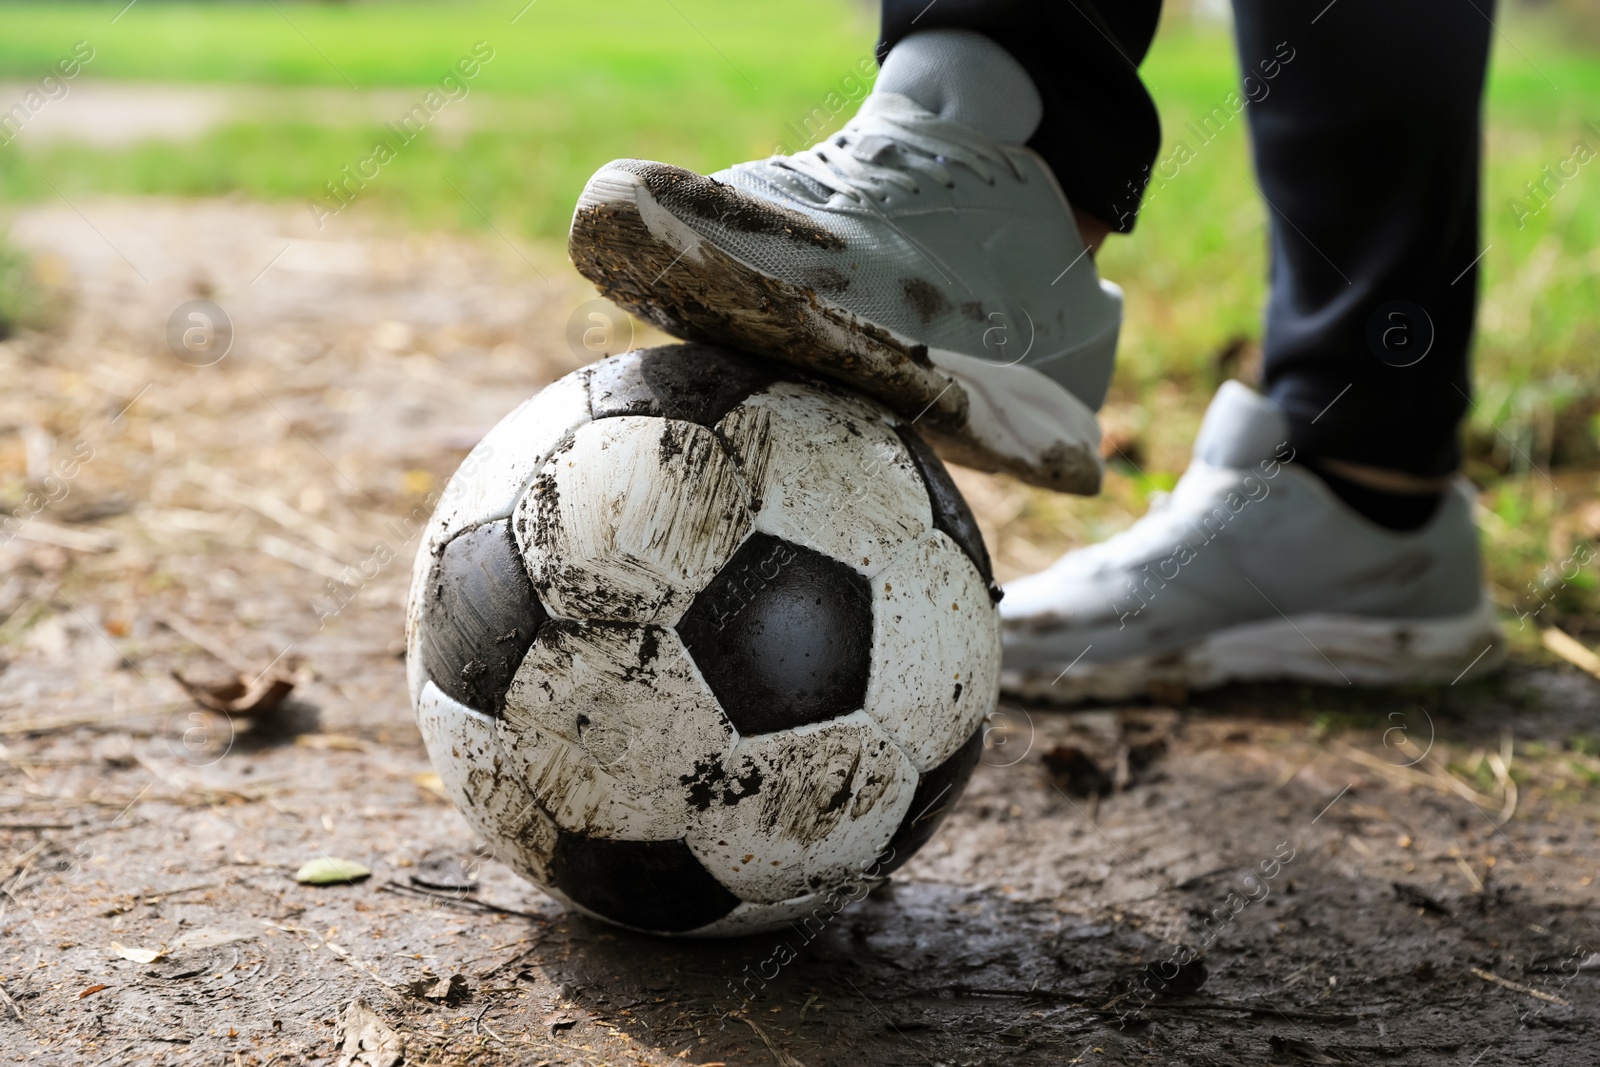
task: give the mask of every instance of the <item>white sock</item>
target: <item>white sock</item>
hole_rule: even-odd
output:
[[[873,92],[893,92],[906,96],[933,113],[974,130],[998,143],[1020,145],[1029,140],[1042,118],[1042,104],[1038,91],[1022,65],[1007,51],[987,36],[965,29],[934,29],[915,32],[894,45],[883,63]]]

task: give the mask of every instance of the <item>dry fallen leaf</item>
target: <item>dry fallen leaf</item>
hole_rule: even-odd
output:
[[[341,1042],[339,1067],[393,1067],[400,1062],[404,1054],[403,1038],[381,1019],[364,999],[357,998],[348,1005],[339,1020],[335,1038]]]
[[[408,984],[405,988],[407,995],[423,999],[448,1002],[453,1004],[465,999],[471,991],[463,975],[455,974],[442,979],[429,973],[423,978]]]
[[[120,957],[137,963],[146,964],[153,962],[167,954],[167,949],[163,947],[159,949],[145,949],[126,946],[114,941],[110,944],[113,952]]]
[[[215,712],[246,717],[265,715],[275,710],[295,688],[295,681],[286,675],[271,671],[261,674],[253,679],[241,674],[236,680],[218,685],[203,684],[189,681],[174,669],[172,676],[191,698],[202,707]]]
[[[432,795],[448,803],[450,802],[450,798],[439,775],[433,772],[421,772],[412,777],[413,783]]]
[[[301,884],[320,885],[347,884],[362,880],[372,875],[370,869],[356,862],[334,857],[324,856],[307,862],[296,872],[295,879]]]
[[[294,738],[297,746],[320,750],[364,752],[368,749],[366,743],[355,737],[339,734],[299,734]]]

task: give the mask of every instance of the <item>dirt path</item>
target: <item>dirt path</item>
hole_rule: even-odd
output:
[[[1376,693],[1243,688],[1149,707],[1058,712],[1006,707],[969,793],[936,840],[883,890],[849,911],[778,934],[709,944],[649,941],[576,919],[492,860],[441,796],[409,715],[399,657],[410,523],[477,434],[527,393],[581,362],[564,327],[590,295],[552,251],[350,228],[318,241],[296,211],[236,203],[97,202],[23,215],[13,238],[45,253],[43,273],[75,295],[77,311],[54,333],[0,343],[0,486],[58,471],[55,498],[0,549],[0,1059],[41,1064],[337,1064],[341,1019],[375,1064],[400,1045],[411,1064],[1263,1064],[1268,1063],[1595,1064],[1600,1030],[1600,909],[1595,898],[1600,761],[1592,755],[1600,685],[1574,672],[1521,669],[1440,689]],[[256,728],[198,711],[169,673],[215,679],[274,666],[297,682],[291,700]],[[200,295],[227,309],[235,334],[228,357],[206,368],[179,362],[163,339],[172,308]],[[1003,521],[1022,491],[1005,481],[962,475],[1008,574],[1057,544],[1010,549]],[[292,873],[320,853],[362,862],[375,873],[357,886],[302,887]],[[1140,979],[1166,960],[1169,983],[1155,996]],[[329,579],[360,574],[332,612]],[[1180,942],[1202,951],[1205,966],[1176,967]]]
[[[372,128],[407,114],[425,89],[371,89],[363,91],[323,88],[99,81],[89,77],[64,83],[65,92],[36,109],[16,135],[16,144],[25,149],[63,141],[106,147],[120,147],[148,140],[188,141],[226,124],[266,121],[293,122],[314,126]],[[508,125],[519,108],[517,99],[478,93],[467,96],[439,113],[430,125],[448,138],[460,137],[470,130]],[[0,81],[0,99],[8,106],[39,90],[36,82]]]

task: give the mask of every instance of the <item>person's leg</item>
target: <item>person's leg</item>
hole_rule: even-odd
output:
[[[938,28],[966,29],[982,33],[1002,46],[1023,65],[1038,90],[1044,114],[1028,145],[1046,160],[1076,213],[1085,238],[1095,247],[1107,232],[1131,232],[1136,218],[1143,186],[1160,144],[1160,120],[1137,72],[1156,30],[1161,0],[1084,1],[1062,4],[1020,0],[883,0],[879,59],[908,34]]]
[[[1479,236],[1480,108],[1494,7],[1446,0],[1394,3],[1383,0],[1235,0],[1239,56],[1245,75],[1254,75],[1261,95],[1247,109],[1260,188],[1269,205],[1272,266],[1264,349],[1264,388],[1289,419],[1291,443],[1357,511],[1392,510],[1392,525],[1407,524],[1405,501],[1384,501],[1381,491],[1413,489],[1411,516],[1426,519],[1427,490],[1459,466],[1458,425],[1468,403],[1467,359],[1475,306]]]
[[[1482,589],[1471,488],[1450,478],[1458,462],[1457,425],[1467,403],[1466,361],[1474,304],[1477,227],[1479,110],[1490,26],[1474,5],[1432,0],[1397,5],[1365,0],[1236,0],[1240,56],[1260,184],[1271,218],[1272,287],[1265,340],[1265,397],[1228,382],[1206,414],[1190,466],[1170,497],[1127,531],[1004,588],[1005,688],[1041,699],[1118,698],[1138,694],[1155,680],[1202,686],[1237,680],[1289,678],[1333,684],[1449,681],[1469,667],[1485,671],[1505,653],[1493,604]]]

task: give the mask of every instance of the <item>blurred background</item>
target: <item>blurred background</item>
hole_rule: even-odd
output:
[[[619,155],[664,159],[703,171],[813,141],[846,121],[871,81],[876,9],[858,0],[691,0],[185,3],[0,4],[0,234],[0,328],[10,347],[12,425],[39,430],[0,436],[0,505],[18,510],[36,478],[40,433],[70,441],[74,384],[53,379],[43,348],[97,314],[123,315],[113,344],[160,359],[164,311],[184,296],[213,297],[234,315],[238,342],[231,359],[293,394],[295,436],[364,410],[373,468],[394,468],[361,490],[404,512],[452,468],[473,433],[575,359],[566,328],[589,294],[566,265],[562,240],[576,194],[595,167]],[[1484,280],[1467,473],[1480,487],[1494,592],[1511,617],[1558,625],[1590,643],[1599,634],[1595,566],[1561,567],[1600,527],[1600,316],[1600,167],[1600,3],[1548,0],[1501,6],[1488,97]],[[1165,118],[1164,158],[1183,140],[1197,153],[1150,201],[1135,236],[1109,242],[1101,270],[1129,293],[1122,357],[1105,418],[1114,451],[1108,491],[1100,500],[1054,499],[1000,479],[965,478],[1007,576],[1042,566],[1065,546],[1097,539],[1129,522],[1182,471],[1201,410],[1220,379],[1254,375],[1264,288],[1264,212],[1250,181],[1243,117],[1202,145],[1185,124],[1212,111],[1237,84],[1225,3],[1173,0],[1144,70]],[[431,388],[419,390],[455,433],[400,440],[359,394],[391,388],[384,375],[441,383],[491,377],[497,389],[476,402]],[[111,387],[130,366],[101,354],[102,388],[131,397],[141,376],[180,388],[175,363]],[[336,282],[366,269],[400,305],[378,313]],[[322,468],[329,485],[296,489],[314,519],[350,484]],[[297,284],[283,306],[256,304],[262,268]],[[308,370],[361,351],[362,384]],[[274,346],[264,332],[299,315],[314,325]],[[352,343],[333,326],[375,316]],[[1538,656],[1536,632],[1523,625],[1516,639]],[[392,158],[373,158],[379,140],[394,147]],[[106,462],[85,477],[112,477]]]

